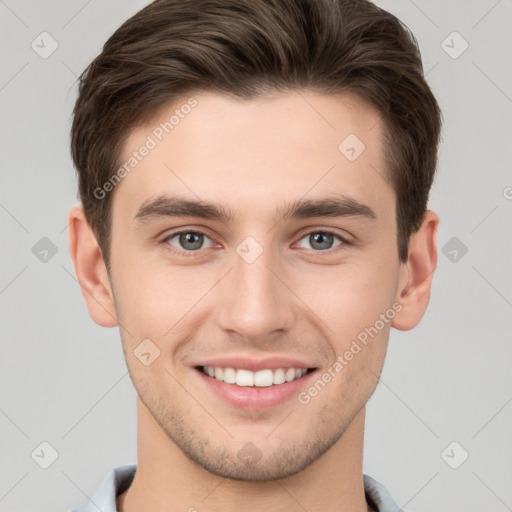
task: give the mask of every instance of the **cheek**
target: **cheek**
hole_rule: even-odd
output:
[[[173,269],[168,265],[157,262],[130,261],[126,259],[117,266],[117,271],[114,277],[116,296],[116,303],[121,319],[125,322],[127,329],[138,336],[151,337],[162,339],[171,331],[176,332],[181,326],[186,324],[186,316],[208,292],[215,280],[215,275],[210,271],[196,267],[180,267]]]
[[[304,301],[330,329],[330,333],[339,345],[336,349],[342,349],[362,332],[371,327],[392,307],[396,284],[395,268],[391,265],[375,265],[359,263],[331,267],[329,272],[315,274],[313,279],[300,295],[305,297]],[[384,328],[379,321],[377,326],[384,336],[389,330],[389,322],[385,322]]]

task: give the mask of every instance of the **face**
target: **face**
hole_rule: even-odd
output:
[[[156,119],[132,132],[125,147],[125,161],[143,146],[153,146],[114,190],[112,206],[111,283],[128,369],[143,405],[169,438],[192,460],[219,476],[245,480],[263,480],[286,477],[307,467],[338,441],[373,392],[383,364],[391,321],[399,308],[397,290],[402,267],[398,260],[394,191],[385,178],[381,126],[377,112],[352,95],[327,96],[305,91],[276,94],[248,101],[230,99],[211,93],[196,94],[193,108],[181,108],[179,119],[168,134],[160,128],[189,98],[162,110]]]

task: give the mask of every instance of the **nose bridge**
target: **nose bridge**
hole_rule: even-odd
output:
[[[270,247],[265,247],[253,237],[247,237],[236,247],[236,254],[233,254],[233,270],[229,273],[224,296],[224,303],[220,308],[220,325],[224,330],[237,333],[247,339],[252,341],[265,340],[273,331],[289,329],[293,321],[293,305],[290,294],[283,283],[275,274],[279,275],[279,267],[277,257]]]

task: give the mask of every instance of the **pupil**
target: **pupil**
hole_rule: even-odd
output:
[[[317,245],[316,249],[317,248],[321,249],[322,250],[329,249],[332,244],[332,235],[331,235],[327,233],[317,233],[311,236],[312,240],[311,244],[314,248],[316,243]]]
[[[180,243],[186,250],[190,250],[199,249],[202,244],[202,235],[198,233],[185,233],[180,235]]]

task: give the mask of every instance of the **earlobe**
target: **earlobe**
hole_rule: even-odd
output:
[[[437,264],[437,232],[439,221],[437,214],[431,210],[427,210],[423,217],[421,227],[410,237],[408,259],[400,269],[401,275],[400,284],[396,299],[403,307],[393,320],[392,326],[401,330],[409,330],[418,325],[428,306],[434,272]]]
[[[85,216],[81,205],[71,209],[68,217],[69,231],[69,249],[79,283],[91,318],[98,324],[105,327],[114,327],[118,324],[112,291],[108,275],[102,256],[101,250],[97,243],[96,238]]]

